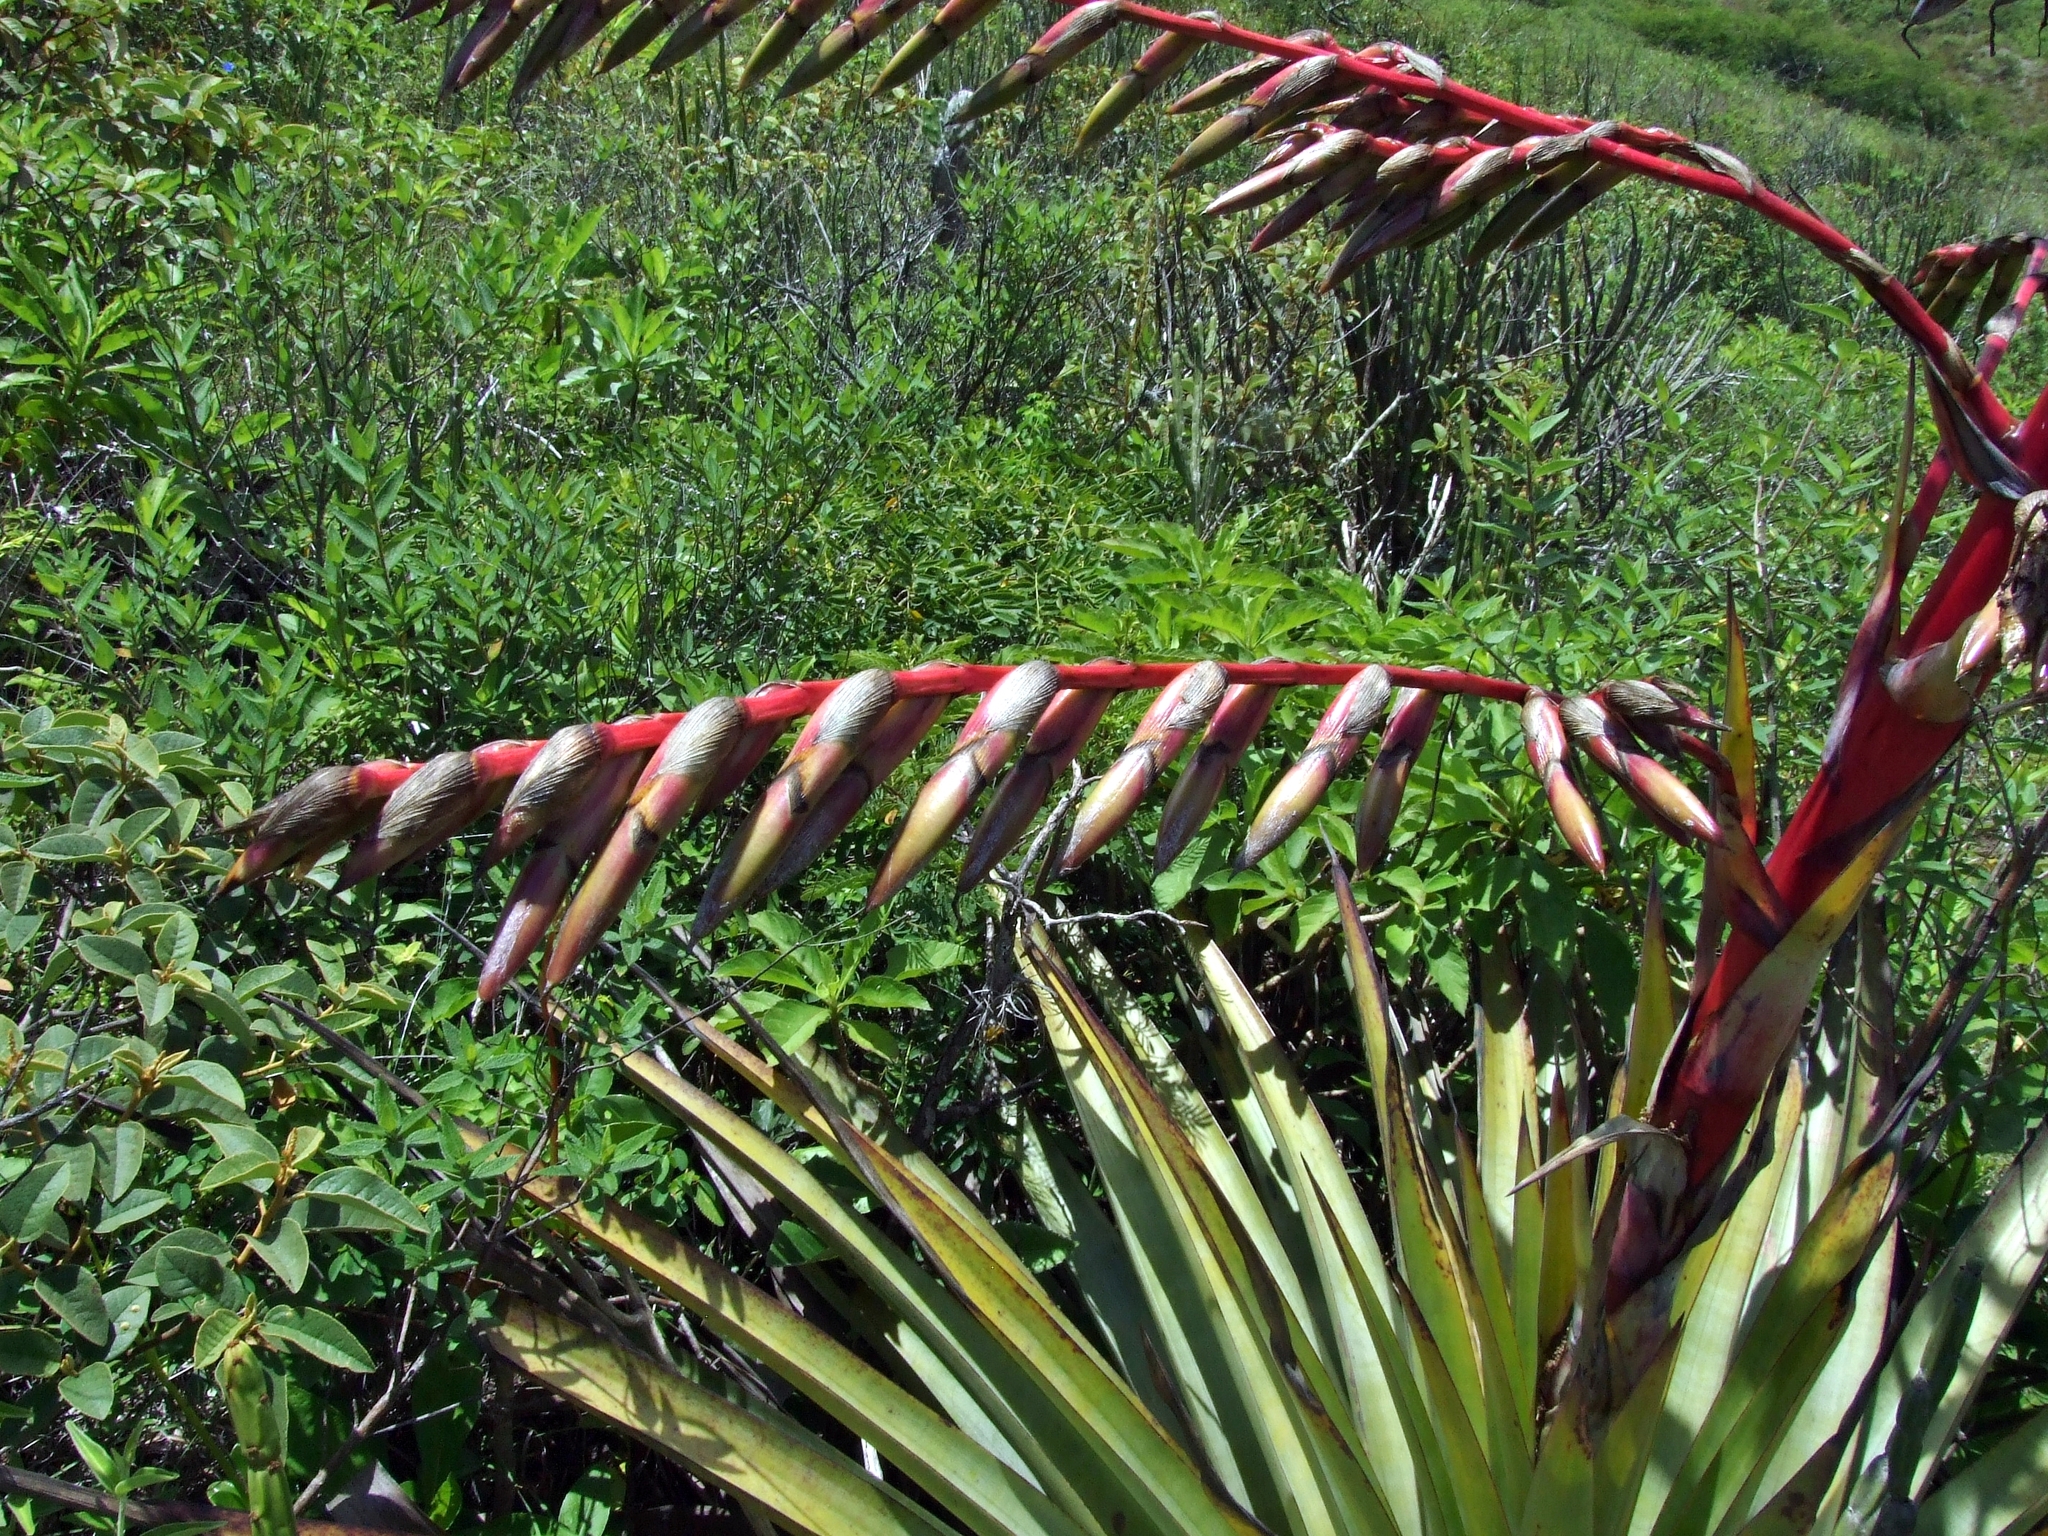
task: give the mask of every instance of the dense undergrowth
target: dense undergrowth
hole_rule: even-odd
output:
[[[477,1256],[503,1232],[493,1173],[309,1029],[349,1034],[448,1109],[513,1126],[558,1113],[560,1163],[772,1277],[816,1256],[801,1228],[718,1234],[711,1171],[670,1125],[514,1007],[473,1013],[475,955],[506,879],[456,854],[336,899],[314,886],[204,904],[233,820],[297,768],[361,753],[407,755],[889,658],[1339,655],[1472,665],[1568,687],[1650,671],[1715,695],[1723,603],[1732,592],[1753,646],[1768,824],[1782,819],[1811,769],[1876,555],[1907,398],[1904,360],[1835,271],[1729,211],[1630,191],[1519,261],[1470,272],[1452,250],[1392,260],[1324,299],[1314,251],[1248,259],[1199,219],[1200,190],[1158,183],[1174,130],[1151,113],[1078,174],[1064,147],[1098,67],[965,138],[940,127],[947,94],[1007,61],[1010,30],[978,32],[918,90],[867,105],[852,78],[780,106],[733,93],[725,55],[652,81],[435,100],[441,33],[354,9],[30,0],[0,22],[0,470],[6,474],[4,981],[9,1087],[74,1095],[48,1147],[41,1119],[4,1119],[8,1434],[19,1462],[76,1477],[123,1472],[78,1434],[201,1490],[237,1471],[209,1369],[238,1329],[278,1346],[295,1488],[384,1459],[436,1522],[602,1531],[605,1509],[688,1506],[701,1491],[487,1369],[463,1329]],[[1478,82],[1551,105],[1663,121],[1728,145],[1903,266],[1930,244],[2040,220],[2038,101],[1999,116],[1986,79],[1874,42],[1871,18],[1590,0],[1550,11],[1451,1],[1251,18],[1405,34]],[[1457,1076],[1478,948],[1505,942],[1528,971],[1541,1042],[1602,1071],[1619,1043],[1578,1032],[1626,1010],[1641,893],[1657,877],[1683,917],[1698,879],[1631,829],[1603,881],[1563,861],[1508,715],[1465,710],[1420,764],[1393,856],[1368,885],[1401,997]],[[1014,1208],[985,1085],[1044,1078],[982,942],[990,908],[928,879],[881,926],[854,915],[887,824],[871,817],[781,910],[720,935],[718,954],[784,1028],[849,1051],[976,1194]],[[1228,870],[1232,806],[1159,882],[1129,846],[1060,894],[1072,907],[1124,912],[1192,900],[1233,949],[1341,1127],[1365,1126],[1348,1026],[1324,990],[1334,915],[1310,829],[1249,873]],[[1987,874],[2043,798],[2033,712],[1991,711],[1886,884],[1908,1028],[1961,945]],[[2039,913],[2024,906],[1994,945],[1995,979],[1945,1086],[1951,1110],[1915,1199],[1925,1233],[1961,1222],[2040,1113]],[[707,1007],[714,991],[663,923],[713,849],[685,836],[627,914],[610,974],[575,1005],[620,1030],[668,1027],[637,966]],[[2048,1320],[2025,1320],[1985,1422],[2040,1402]],[[1232,803],[1253,799],[1313,716],[1287,705]],[[1136,983],[1164,998],[1171,984],[1141,923],[1107,940]],[[2031,398],[2048,354],[2031,328],[2006,369],[2008,399]],[[1340,785],[1313,830],[1343,840],[1356,787]],[[61,1285],[20,1259],[39,1244],[64,1258]],[[764,945],[805,959],[766,969],[741,957]],[[386,1415],[349,1433],[391,1381]]]

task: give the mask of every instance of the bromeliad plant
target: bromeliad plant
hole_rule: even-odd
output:
[[[1465,250],[1477,262],[1541,239],[1630,177],[1736,201],[1810,242],[1850,273],[1916,348],[1941,446],[1910,505],[1903,470],[1872,603],[1856,637],[1816,779],[1767,858],[1757,848],[1755,749],[1732,610],[1727,700],[1718,721],[1660,681],[1622,679],[1570,698],[1517,680],[1371,663],[933,665],[761,688],[690,709],[440,755],[324,768],[253,814],[230,886],[292,868],[347,887],[441,844],[501,803],[485,862],[526,853],[478,985],[492,998],[538,954],[542,989],[559,988],[598,943],[676,826],[724,806],[796,719],[796,742],[705,878],[695,928],[702,935],[809,867],[962,695],[980,699],[900,824],[868,898],[877,909],[917,876],[976,810],[959,880],[973,886],[1016,849],[1118,693],[1158,690],[1144,721],[1046,851],[1047,866],[1072,872],[1106,844],[1187,755],[1165,798],[1154,860],[1165,869],[1196,832],[1285,688],[1338,687],[1307,748],[1251,820],[1239,861],[1254,863],[1292,835],[1378,730],[1356,824],[1360,868],[1383,852],[1409,774],[1448,695],[1512,705],[1566,843],[1597,870],[1606,853],[1577,759],[1610,776],[1652,829],[1703,850],[1706,886],[1687,996],[1674,1008],[1654,901],[1625,1073],[1603,1125],[1575,1138],[1567,1094],[1540,1083],[1510,987],[1489,989],[1477,1141],[1468,1147],[1433,1073],[1410,1069],[1340,869],[1335,875],[1376,1097],[1396,1252],[1387,1266],[1313,1110],[1217,952],[1199,951],[1243,1162],[1148,1027],[1119,1007],[1121,1042],[1092,1015],[1040,928],[1019,942],[1118,1226],[1026,1117],[1016,1127],[1019,1160],[1053,1230],[1068,1232],[1086,1319],[1068,1314],[934,1166],[802,1052],[768,1066],[711,1029],[701,1038],[812,1133],[922,1248],[943,1286],[778,1145],[638,1054],[626,1070],[813,1229],[856,1281],[828,1305],[917,1387],[909,1394],[676,1240],[547,1179],[525,1186],[572,1228],[661,1285],[854,1429],[948,1515],[979,1531],[1891,1531],[1908,1525],[2045,1254],[2040,1155],[2030,1148],[1945,1269],[1903,1310],[1890,1286],[1906,1122],[1937,1054],[1897,1064],[1915,1077],[1896,1092],[1859,1034],[1796,1050],[1814,984],[2001,666],[2047,684],[2048,394],[2017,427],[1990,381],[2048,272],[2048,241],[2026,235],[1932,252],[1909,286],[1816,215],[1773,194],[1726,152],[1663,131],[1540,113],[1468,88],[1398,43],[1351,51],[1318,32],[1283,39],[1121,0],[1078,5],[958,113],[992,112],[1121,28],[1157,34],[1080,130],[1093,143],[1211,44],[1252,55],[1174,104],[1223,110],[1172,167],[1180,175],[1257,140],[1265,160],[1209,208],[1216,215],[1292,197],[1251,243],[1265,249],[1327,214],[1348,237],[1323,280],[1333,287],[1383,251],[1429,245],[1493,210]],[[800,1529],[924,1529],[933,1516],[758,1404],[736,1406],[565,1315],[515,1302],[498,1328],[499,1347],[579,1401],[672,1449]],[[1918,1508],[1929,1529],[2026,1530],[2048,1502],[2042,1420]],[[653,0],[624,24],[607,67],[666,37],[657,69],[705,45],[751,7],[717,0],[691,11]],[[621,17],[611,0],[560,0],[521,66],[523,88]],[[452,88],[489,69],[543,7],[489,0],[449,63]],[[794,67],[786,92],[821,80],[911,8],[865,2]],[[1954,476],[1979,499],[1910,621],[1904,584]],[[990,8],[986,0],[947,0],[880,74],[884,89],[920,70]],[[748,60],[749,81],[786,61],[824,12],[819,0],[790,0]],[[1974,367],[1947,327],[1990,276]],[[1807,1063],[1830,1053],[1840,1072],[1819,1089]]]
[[[1591,1409],[1604,1375],[1578,1367],[1598,1326],[1622,1180],[1682,1181],[1684,1156],[1674,1137],[1639,1122],[1678,1021],[1658,899],[1651,895],[1638,996],[1607,1124],[1573,1141],[1571,1091],[1540,1071],[1516,983],[1496,972],[1480,1024],[1477,1138],[1462,1129],[1394,1014],[1341,868],[1335,870],[1348,963],[1377,1113],[1393,1239],[1391,1263],[1327,1128],[1248,989],[1212,941],[1190,924],[1203,1049],[1227,1098],[1236,1139],[1101,955],[1027,918],[1016,947],[1090,1153],[1100,1195],[1054,1132],[1020,1109],[1008,1125],[1017,1171],[1042,1226],[1057,1236],[1064,1284],[1042,1278],[934,1163],[822,1053],[771,1064],[692,1016],[689,1027],[744,1084],[786,1112],[825,1157],[801,1157],[642,1050],[617,1047],[625,1075],[818,1238],[832,1262],[807,1264],[802,1314],[618,1202],[597,1209],[563,1179],[532,1179],[522,1191],[571,1234],[671,1297],[878,1453],[891,1471],[875,1477],[760,1395],[637,1351],[598,1309],[569,1297],[507,1300],[487,1334],[494,1348],[569,1398],[705,1472],[794,1530],[1052,1536],[1198,1532],[1539,1533],[2026,1532],[2048,1509],[2048,1413],[1921,1500],[2005,1332],[2048,1259],[2048,1141],[2038,1134],[1913,1306],[1894,1302],[1900,1144],[1873,1017],[1838,1012],[1812,1055],[1787,1058],[1747,1128],[1720,1214],[1678,1267],[1663,1299],[1673,1323],[1608,1413]],[[1824,953],[1855,908],[1862,873],[1787,935],[1784,958]],[[870,1202],[891,1217],[910,1248],[860,1213]]]

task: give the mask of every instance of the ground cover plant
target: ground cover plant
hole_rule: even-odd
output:
[[[20,1519],[109,1515],[170,1468],[271,1526],[388,1459],[429,1516],[598,1527],[726,1490],[741,1514],[833,1528],[955,1519],[979,1529],[1102,1521],[1113,1487],[1128,1524],[2028,1527],[2034,1496],[2032,1065],[2025,709],[1949,721],[1860,788],[1896,812],[1901,786],[1926,789],[1888,839],[1830,835],[1803,775],[1830,747],[1833,662],[1866,679],[1844,719],[1953,708],[1989,677],[2025,581],[1951,653],[1901,663],[1887,626],[1924,585],[1896,529],[1950,547],[1936,489],[1906,511],[1897,359],[1852,307],[1626,371],[1644,327],[1697,324],[1627,182],[1583,211],[1606,262],[1362,264],[1336,282],[1347,365],[1323,374],[1287,326],[1246,317],[1312,288],[1350,232],[1251,287],[1250,268],[1152,236],[1166,346],[1138,334],[1114,358],[1165,388],[1123,412],[1122,501],[1021,520],[998,490],[978,525],[1023,559],[972,548],[945,581],[924,572],[911,466],[1028,488],[1090,485],[1056,401],[1084,335],[1065,315],[1046,338],[1043,283],[1099,280],[1059,246],[1089,216],[1042,201],[1019,238],[1018,183],[935,170],[930,247],[977,259],[929,296],[837,298],[865,311],[836,331],[801,260],[782,270],[812,328],[765,346],[719,249],[749,220],[694,207],[713,237],[595,254],[586,214],[487,228],[446,304],[449,249],[424,239],[377,302],[414,328],[351,320],[345,304],[320,368],[277,336],[279,376],[323,382],[267,406],[179,335],[164,295],[210,272],[193,230],[255,252],[247,303],[320,285],[446,211],[416,181],[451,141],[363,141],[382,208],[328,256],[284,249],[250,200],[299,195],[255,117],[158,85],[138,123],[173,124],[117,175],[48,120],[26,183],[47,193],[56,137],[93,174],[44,199],[16,316],[12,467],[76,500],[18,524],[16,1442],[30,1463],[104,1488],[14,1482]],[[1723,920],[1805,979],[1735,1147],[1695,1182],[1633,1122],[1657,1108],[1659,1037],[1698,1044]],[[1878,283],[1921,340],[1990,324],[1979,372],[1994,372],[2039,275],[1983,242],[1938,255],[1909,296]],[[1803,379],[1788,441],[1768,426],[1643,474],[1629,460],[1701,413],[1701,360]],[[2011,490],[2028,467],[1969,377],[1918,420],[1965,478]],[[1537,145],[1445,145],[1441,122],[1350,253],[1444,195],[1427,177],[1464,158],[1528,174]],[[1398,422],[1405,441],[1350,449],[1352,482],[1289,479],[1297,413]],[[1675,1284],[1691,1305],[1633,1307],[1617,1190],[1681,1236]],[[687,817],[716,763],[744,780],[789,720],[812,721],[736,835]],[[683,1412],[700,1480],[578,1426],[502,1359],[656,1443]],[[889,669],[931,603],[952,604],[931,636],[1012,642],[1010,665]],[[638,706],[650,719],[455,754],[422,771],[413,745]],[[247,782],[364,740],[391,755],[253,813]],[[915,797],[887,782],[948,698],[989,692]],[[679,449],[690,470],[661,514],[628,479],[566,480],[558,442],[590,461],[639,471]],[[1841,883],[1798,913],[1753,858],[1804,843]],[[844,549],[905,595],[879,617],[814,585]],[[1731,481],[1739,520],[1677,514],[1632,543],[1623,525]],[[1375,962],[1328,872],[1335,846],[1379,908]],[[1723,1406],[1695,1423],[1620,1424],[1674,1400],[1660,1369]],[[1830,411],[1879,421],[1859,455],[1812,451]],[[1036,574],[1048,551],[1114,531],[1113,559]],[[806,344],[828,341],[838,398],[797,392]],[[1694,941],[1677,947],[1683,998],[1662,978],[1667,901]],[[105,259],[80,259],[111,205],[136,219]],[[1749,198],[1740,163],[1654,135]],[[461,836],[481,802],[521,781],[497,832]],[[622,836],[611,834],[643,754],[663,749]],[[1427,62],[1389,54],[1402,94],[1434,88]],[[1567,158],[1622,131],[1561,122]],[[1402,302],[1449,318],[1432,336],[1385,316]],[[623,542],[657,581],[620,580],[604,549]],[[1466,341],[1521,361],[1457,375]],[[481,361],[486,401],[473,415],[454,380]],[[598,441],[646,441],[645,459],[588,457]],[[1849,644],[1870,560],[1880,603]],[[290,506],[323,552],[306,581]],[[300,142],[345,179],[349,146]],[[1654,862],[1667,831],[1705,858]],[[903,376],[905,355],[939,359],[938,381]]]

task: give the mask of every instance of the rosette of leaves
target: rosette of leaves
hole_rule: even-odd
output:
[[[1007,1115],[1017,1174],[1039,1221],[997,1226],[823,1052],[768,1061],[718,1034],[717,1056],[801,1132],[791,1147],[643,1051],[620,1047],[621,1071],[753,1187],[815,1240],[786,1253],[772,1297],[663,1225],[544,1177],[523,1190],[558,1228],[679,1302],[750,1367],[713,1373],[697,1358],[657,1359],[572,1295],[506,1294],[487,1332],[493,1347],[572,1401],[755,1503],[789,1530],[1016,1533],[1587,1533],[1740,1536],[1905,1530],[2020,1536],[2048,1514],[2048,1412],[1958,1459],[1974,1400],[2048,1257],[2048,1135],[2038,1130],[1954,1240],[1909,1254],[1899,1208],[1906,1172],[1877,1006],[1829,1012],[1787,1056],[1743,1138],[1737,1176],[1670,1291],[1653,1299],[1662,1340],[1646,1373],[1612,1380],[1610,1342],[1645,1321],[1640,1301],[1607,1313],[1602,1294],[1616,1208],[1631,1187],[1683,1177],[1675,1138],[1638,1120],[1676,1027],[1679,996],[1653,885],[1621,1066],[1595,1111],[1569,1057],[1539,1058],[1513,969],[1490,971],[1477,1023],[1477,1113],[1461,1124],[1441,1068],[1397,1016],[1342,874],[1338,915],[1372,1099],[1383,1183],[1361,1186],[1249,989],[1203,930],[1189,928],[1186,998],[1222,1103],[1207,1103],[1155,1011],[1131,998],[1104,957],[1024,916],[1016,948],[1066,1094],[1062,1106],[1017,1093]],[[1865,897],[1870,862],[1783,941],[1781,959],[1831,945]],[[792,1386],[816,1413],[758,1384]]]

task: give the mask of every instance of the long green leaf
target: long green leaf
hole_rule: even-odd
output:
[[[1254,1410],[1242,1392],[1225,1318],[1201,1287],[1186,1284],[1177,1219],[1146,1165],[1113,1090],[1067,1015],[1061,994],[1028,971],[1054,1055],[1068,1087],[1123,1240],[1126,1257],[1141,1286],[1152,1320],[1151,1334],[1177,1413],[1206,1469],[1239,1505],[1255,1512],[1277,1512],[1281,1493],[1266,1459],[1259,1452]]]
[[[1362,1311],[1379,1357],[1385,1363],[1392,1400],[1416,1470],[1416,1491],[1423,1523],[1402,1530],[1450,1531],[1456,1529],[1455,1480],[1445,1456],[1441,1437],[1436,1434],[1427,1395],[1416,1373],[1406,1368],[1410,1351],[1388,1315],[1382,1308],[1345,1227],[1326,1206],[1327,1228],[1340,1248],[1361,1300]]]
[[[1615,1086],[1615,1113],[1640,1118],[1649,1102],[1659,1069],[1676,1028],[1673,981],[1666,942],[1663,894],[1654,863],[1647,876],[1644,927],[1637,991],[1628,1029],[1624,1066]]]
[[[1165,1531],[1243,1532],[1250,1527],[1211,1495],[1183,1449],[1160,1427],[1131,1389],[1034,1280],[1019,1280],[1020,1265],[1013,1254],[998,1254],[975,1227],[956,1218],[949,1204],[935,1197],[890,1154],[852,1127],[841,1127],[878,1194],[883,1196],[976,1316],[1046,1391],[1078,1437],[1094,1451],[1106,1478],[1092,1487],[1093,1511],[1114,1529],[1137,1517]]]
[[[1930,1495],[1920,1507],[1914,1536],[2023,1536],[2048,1518],[2048,1408],[2040,1411]]]
[[[1417,1370],[1432,1403],[1432,1421],[1440,1439],[1453,1497],[1467,1531],[1509,1527],[1500,1489],[1480,1447],[1499,1416],[1488,1417],[1487,1382],[1499,1394],[1507,1376],[1476,1293],[1477,1286],[1454,1239],[1456,1228],[1443,1207],[1438,1181],[1425,1169],[1412,1096],[1403,1070],[1390,1005],[1346,876],[1333,860],[1332,871],[1355,1008],[1372,1068],[1403,1285],[1396,1286]],[[1482,1350],[1493,1355],[1492,1368],[1482,1372]]]
[[[1762,1133],[1771,1137],[1769,1158],[1755,1173],[1726,1224],[1691,1255],[1686,1276],[1694,1282],[1673,1309],[1684,1317],[1668,1391],[1638,1492],[1629,1529],[1631,1536],[1647,1536],[1663,1511],[1668,1490],[1678,1474],[1723,1383],[1739,1342],[1751,1279],[1784,1174],[1791,1163],[1804,1096],[1796,1080],[1765,1108],[1772,1118]]]
[[[1062,952],[1072,958],[1077,975],[1104,1005],[1104,1021],[1113,1025],[1132,1058],[1189,1143],[1211,1184],[1292,1309],[1314,1330],[1320,1354],[1333,1357],[1327,1314],[1303,1280],[1310,1271],[1310,1249],[1297,1194],[1268,1167],[1262,1180],[1249,1173],[1214,1114],[1164,1036],[1120,982],[1104,957],[1093,946],[1077,940],[1062,945]],[[1253,1123],[1269,1144],[1274,1130],[1256,1115]]]
[[[1302,1216],[1338,1340],[1355,1421],[1376,1482],[1402,1529],[1414,1529],[1419,1513],[1413,1453],[1396,1411],[1388,1374],[1405,1363],[1385,1357],[1377,1347],[1356,1292],[1353,1266],[1347,1262],[1328,1223],[1337,1221],[1383,1316],[1389,1311],[1393,1295],[1379,1247],[1333,1138],[1250,992],[1218,946],[1205,938],[1189,943],[1228,1039],[1218,1056],[1234,1061],[1254,1097],[1252,1104],[1273,1141],[1275,1153],[1287,1160],[1289,1180],[1308,1193]]]
[[[1079,1373],[1107,1404],[1130,1404],[1129,1389],[1096,1359],[1085,1363],[1071,1358],[1062,1342],[1052,1341],[1038,1301],[993,1318],[976,1309],[973,1316],[900,1250],[877,1234],[785,1150],[689,1082],[664,1074],[660,1102],[754,1174],[922,1336],[1026,1461],[1038,1482],[1069,1517],[1088,1528],[1103,1528],[1111,1514],[1164,1536],[1185,1529],[1230,1529],[1211,1506],[1206,1521],[1198,1505],[1188,1511],[1186,1523],[1159,1519],[1151,1496],[1111,1502],[1144,1481],[1143,1465],[1159,1464],[1186,1489],[1194,1473],[1142,1409],[1120,1419],[1113,1435],[1083,1428],[1071,1399]],[[836,1128],[851,1154],[871,1161],[888,1155],[848,1123]],[[1017,1292],[1007,1268],[976,1255],[975,1279],[982,1284]],[[1063,1369],[1058,1379],[1049,1379],[1017,1337],[1021,1334],[1048,1346]],[[918,1187],[916,1199],[921,1212],[950,1212],[950,1208]],[[949,1250],[960,1246],[958,1223],[944,1222]]]
[[[1860,1395],[1883,1344],[1888,1323],[1898,1235],[1894,1230],[1881,1241],[1854,1293],[1851,1316],[1840,1339],[1794,1415],[1758,1485],[1766,1501],[1788,1484],[1843,1427],[1859,1404]]]
[[[1069,1244],[1065,1263],[1108,1351],[1153,1414],[1170,1427],[1176,1416],[1174,1405],[1163,1399],[1153,1380],[1147,1333],[1152,1324],[1143,1288],[1119,1235],[1065,1154],[1047,1141],[1045,1132],[1033,1116],[1020,1112],[1016,1139],[1017,1175],[1042,1225]]]
[[[1172,1212],[1188,1271],[1182,1283],[1201,1286],[1233,1335],[1231,1361],[1246,1397],[1259,1414],[1253,1426],[1279,1486],[1284,1527],[1304,1534],[1361,1529],[1392,1532],[1392,1522],[1329,1425],[1323,1410],[1303,1400],[1273,1348],[1283,1341],[1273,1325],[1273,1309],[1285,1306],[1277,1294],[1266,1300],[1258,1291],[1269,1284],[1239,1240],[1181,1127],[1130,1058],[1096,1018],[1058,958],[1042,925],[1032,924],[1019,938],[1020,959],[1043,1003],[1077,1036],[1117,1098],[1119,1111],[1160,1196]]]
[[[1860,1156],[1828,1196],[1752,1321],[1724,1382],[1671,1487],[1655,1529],[1658,1536],[1688,1536],[1713,1529],[1734,1503],[1746,1496],[1783,1429],[1785,1418],[1803,1395],[1847,1319],[1854,1278],[1868,1255],[1893,1191],[1897,1154],[1888,1146]]]
[[[792,1530],[831,1536],[857,1531],[878,1536],[943,1536],[947,1528],[904,1497],[778,1414],[775,1418],[741,1405],[649,1359],[630,1353],[569,1321],[514,1298],[483,1334],[492,1347],[523,1371],[571,1401],[674,1456],[719,1485],[760,1503]]]
[[[614,1204],[600,1212],[568,1199],[566,1188],[528,1185],[523,1193],[553,1210],[557,1220],[687,1306],[715,1331],[770,1367],[880,1451],[971,1529],[993,1536],[1040,1531],[1045,1536],[1074,1536],[1077,1528],[1038,1489],[814,1325],[671,1234]]]
[[[1970,1265],[1981,1268],[1981,1289],[1957,1366],[1929,1421],[1913,1486],[1917,1497],[1924,1490],[2013,1323],[2048,1267],[2048,1125],[2037,1129],[2020,1156],[2007,1169],[1993,1193],[1954,1248],[1916,1306],[1888,1360],[1865,1417],[1862,1443],[1866,1457],[1887,1444],[1902,1394],[1916,1373],[1924,1369],[1943,1320],[1953,1308],[1959,1277]]]
[[[1479,954],[1480,1007],[1477,1011],[1478,1128],[1476,1154],[1487,1219],[1499,1254],[1512,1254],[1515,1237],[1514,1188],[1521,1178],[1519,1160],[1525,1132],[1532,1144],[1539,1139],[1535,1057],[1523,990],[1513,964],[1505,932]]]

